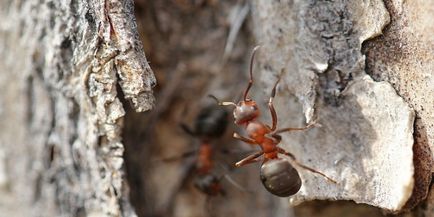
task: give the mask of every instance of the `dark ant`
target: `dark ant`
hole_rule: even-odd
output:
[[[258,161],[257,157],[264,156],[260,172],[260,178],[265,188],[271,193],[278,196],[283,197],[291,196],[298,192],[302,184],[301,179],[296,169],[288,161],[278,157],[279,153],[290,157],[295,164],[304,169],[322,176],[331,182],[336,183],[336,182],[324,174],[297,161],[294,155],[277,146],[281,141],[280,133],[293,131],[304,130],[314,127],[315,121],[305,127],[297,128],[289,128],[277,129],[277,115],[273,105],[273,101],[276,93],[276,87],[280,80],[280,77],[274,85],[271,94],[268,104],[272,119],[272,125],[269,126],[258,120],[260,112],[256,102],[248,97],[248,93],[253,83],[253,66],[254,58],[259,46],[255,46],[250,61],[250,79],[247,87],[243,95],[243,100],[236,104],[233,102],[218,102],[219,105],[230,105],[235,106],[233,113],[236,125],[245,127],[248,137],[244,137],[236,133],[233,134],[233,137],[251,145],[259,145],[262,150],[246,157],[235,164],[238,167]],[[218,101],[217,97],[211,96],[212,97]]]
[[[166,205],[165,215],[172,215],[175,205],[175,194],[181,190],[185,186],[186,182],[192,178],[195,188],[201,192],[206,196],[206,206],[207,210],[211,209],[211,199],[215,196],[224,196],[225,192],[221,184],[221,179],[225,177],[228,181],[233,182],[227,175],[219,175],[217,174],[214,166],[215,162],[213,158],[215,157],[214,148],[212,142],[218,138],[222,137],[226,130],[228,124],[228,120],[229,115],[227,110],[215,104],[213,104],[202,108],[196,117],[192,128],[181,122],[180,126],[187,134],[199,140],[199,147],[180,155],[163,159],[163,161],[168,162],[184,159],[192,156],[196,157],[193,162],[190,161],[185,163],[184,166],[182,178]],[[232,183],[237,187],[236,183]]]
[[[220,183],[220,178],[212,172],[214,167],[213,158],[213,148],[210,142],[214,139],[221,137],[225,132],[228,122],[228,112],[219,106],[215,105],[211,105],[202,109],[196,118],[194,126],[194,130],[190,129],[187,125],[181,124],[182,129],[188,134],[200,139],[200,145],[198,151],[190,152],[189,154],[197,153],[197,157],[195,167],[195,171],[196,177],[194,186],[207,195],[212,196],[221,195],[225,194]]]

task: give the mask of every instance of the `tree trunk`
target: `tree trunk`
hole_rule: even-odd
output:
[[[384,212],[408,216],[434,216],[434,196],[430,189],[433,165],[434,135],[434,48],[432,16],[434,6],[423,0],[411,1],[378,0],[364,1],[330,1],[256,0],[252,1],[178,0],[136,0],[135,10],[131,0],[72,1],[17,1],[7,0],[0,3],[0,91],[0,212],[8,216],[314,216],[383,216]],[[231,137],[234,131],[245,134],[240,127],[230,126],[225,135],[211,141],[217,150],[214,159],[216,173],[220,175],[225,196],[208,196],[195,189],[194,156],[185,158],[178,157],[194,149],[200,141],[182,131],[179,124],[194,125],[195,118],[202,108],[216,102],[206,96],[211,94],[224,101],[238,101],[247,84],[250,53],[254,45],[262,45],[254,62],[254,82],[250,95],[260,105],[262,122],[271,123],[267,103],[274,83],[281,78],[274,101],[278,116],[278,128],[303,126],[315,120],[318,126],[307,131],[282,134],[281,147],[295,155],[298,161],[330,176],[337,184],[296,166],[303,182],[302,190],[289,198],[278,198],[265,190],[259,178],[259,164],[233,169],[233,164],[253,150],[249,145],[239,143]],[[157,81],[155,107],[152,90]],[[175,156],[173,161],[164,160]],[[151,69],[143,51],[150,61]]]
[[[123,157],[124,147],[122,143],[121,134],[125,112],[118,95],[117,85],[138,112],[149,110],[154,103],[151,88],[155,83],[155,79],[144,55],[142,45],[139,40],[134,17],[132,1],[111,1],[1,1],[1,60],[2,76],[0,80],[2,89],[2,123],[1,142],[7,179],[2,182],[3,190],[16,200],[9,200],[11,216],[136,216],[128,200],[128,188],[124,178]]]

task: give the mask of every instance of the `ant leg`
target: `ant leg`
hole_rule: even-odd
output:
[[[170,196],[166,203],[165,202],[163,216],[173,216],[174,211],[175,207],[175,199],[177,194],[186,186],[189,179],[194,173],[195,165],[193,162],[188,162],[188,163],[184,165],[181,169],[180,181],[177,182],[173,189],[175,189],[174,190],[170,192]]]
[[[250,138],[247,138],[240,135],[238,133],[234,133],[233,136],[236,139],[240,140],[244,142],[252,145],[256,144],[258,143],[254,140]]]
[[[327,179],[329,181],[336,184],[338,183],[334,180],[330,178],[321,172],[318,171],[301,163],[297,161],[294,155],[279,147],[277,147],[277,151],[280,153],[285,155],[291,158],[295,164],[296,164],[300,167],[309,171],[313,173],[319,174],[320,175]]]
[[[251,150],[237,149],[228,149],[224,148],[219,151],[223,154],[229,155],[233,155],[238,154],[236,155],[244,154],[244,155],[252,152]]]
[[[186,158],[191,156],[195,154],[196,152],[197,154],[197,150],[193,150],[180,154],[182,155],[170,157],[164,158],[161,160],[164,162],[170,162]]]
[[[209,94],[208,97],[212,98],[216,101],[218,105],[225,106],[231,105],[235,106],[237,105],[233,102],[225,102],[219,101],[219,99],[213,95]]]
[[[269,139],[273,140],[273,142],[277,143],[275,144],[281,143],[279,142],[283,139],[282,138],[280,135],[276,134],[268,134],[264,135],[264,137]]]
[[[214,217],[214,213],[216,212],[213,212],[212,199],[213,198],[209,195],[206,195],[205,205],[205,209],[208,214],[209,212],[209,216],[212,217]]]
[[[225,171],[221,178],[223,178],[225,179],[236,188],[241,191],[244,192],[253,193],[245,188],[240,184],[232,178],[230,174],[232,170],[232,168],[227,168],[227,166],[222,165],[224,164],[219,163],[218,165]]]
[[[275,130],[272,134],[274,135],[279,134],[283,132],[296,131],[302,130],[306,130],[311,128],[315,126],[317,124],[316,121],[314,121],[310,123],[304,127],[298,128],[285,128],[277,130]]]
[[[277,124],[277,114],[274,108],[273,102],[276,92],[276,88],[279,82],[281,77],[279,76],[278,80],[276,82],[273,87],[270,98],[268,104],[269,109],[271,114],[272,120],[272,124],[271,131],[272,131],[276,130]]]
[[[196,132],[193,131],[190,127],[183,123],[181,123],[180,126],[184,131],[186,133],[189,135],[194,136],[196,136]]]
[[[242,186],[232,178],[229,174],[225,174],[223,177],[231,184],[236,188],[241,191],[244,192],[253,193]]]
[[[247,96],[250,89],[253,84],[253,64],[256,52],[260,47],[259,45],[257,46],[253,49],[252,55],[250,61],[250,67],[249,74],[250,76],[248,85],[244,93],[243,97],[244,101],[247,101]]]
[[[257,161],[256,157],[257,158],[264,154],[264,153],[265,152],[261,151],[250,155],[243,159],[239,161],[235,164],[236,167],[240,167],[247,164],[256,162]]]

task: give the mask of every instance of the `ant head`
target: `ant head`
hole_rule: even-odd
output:
[[[246,100],[239,102],[233,112],[236,124],[242,124],[253,120],[257,118],[260,114],[260,112],[256,102],[250,99],[246,99]]]
[[[265,188],[271,193],[277,196],[283,197],[287,197],[293,195],[298,192],[301,187],[302,183],[300,177],[298,173],[292,166],[288,161],[280,158],[269,160],[261,165],[260,176],[261,180]]]
[[[224,105],[224,106],[228,105],[235,106],[233,113],[235,119],[235,123],[237,124],[241,124],[246,123],[255,119],[259,116],[260,112],[256,102],[249,98],[248,97],[249,90],[250,90],[253,84],[253,64],[255,55],[260,46],[256,46],[253,50],[252,55],[250,61],[250,68],[249,72],[250,78],[246,89],[244,92],[243,96],[243,100],[236,104],[232,102],[221,102],[214,96],[210,95],[210,98],[211,97],[217,101],[219,105]]]

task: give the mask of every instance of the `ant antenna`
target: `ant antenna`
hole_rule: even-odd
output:
[[[233,102],[223,102],[219,101],[219,99],[213,95],[210,94],[207,96],[213,99],[217,102],[218,105],[226,106],[231,105],[235,106],[237,105]]]
[[[259,45],[257,46],[253,49],[253,50],[250,62],[250,69],[249,74],[250,72],[250,77],[249,82],[247,88],[244,93],[244,101],[247,101],[247,96],[250,89],[253,83],[253,65],[254,59],[256,52],[261,46]]]

